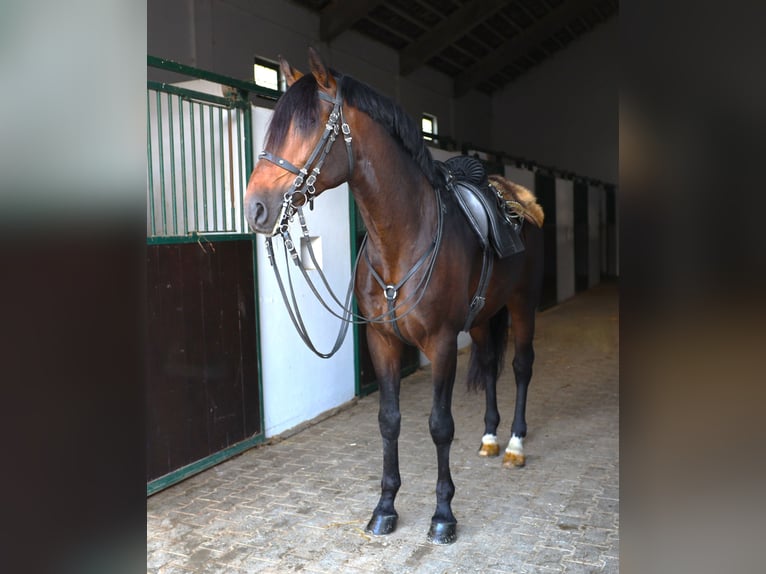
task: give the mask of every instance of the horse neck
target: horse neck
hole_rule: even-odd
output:
[[[420,169],[401,147],[379,125],[367,118],[372,125],[354,134],[355,161],[356,165],[353,176],[349,183],[367,229],[371,253],[386,267],[405,265],[420,256],[422,250],[429,246],[436,232],[437,220],[437,205],[432,187]]]

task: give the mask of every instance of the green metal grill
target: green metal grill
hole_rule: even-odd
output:
[[[250,99],[252,95],[277,100],[279,93],[250,83],[149,56],[147,65],[192,78],[178,83],[147,81],[147,238],[150,243],[188,240],[197,241],[200,235],[250,235],[244,217],[243,202],[248,175],[252,170],[252,117]]]

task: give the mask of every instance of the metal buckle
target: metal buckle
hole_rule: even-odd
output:
[[[296,192],[291,195],[291,206],[296,207],[300,207],[306,203],[306,194],[297,190]]]
[[[383,291],[385,296],[388,301],[393,301],[397,298],[398,292],[395,286],[391,285],[386,285]]]

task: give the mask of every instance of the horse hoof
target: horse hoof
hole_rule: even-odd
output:
[[[365,530],[366,533],[372,534],[377,536],[389,534],[396,529],[398,515],[375,515],[374,513]]]
[[[503,462],[503,467],[507,468],[520,467],[525,466],[525,455],[506,451],[504,455]]]
[[[500,450],[500,446],[497,444],[488,444],[482,443],[482,444],[478,452],[479,456],[488,457],[494,457],[499,456]]]
[[[442,545],[451,544],[457,539],[456,526],[456,522],[432,522],[427,537],[428,541],[434,544]]]

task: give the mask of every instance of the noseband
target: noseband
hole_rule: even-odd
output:
[[[259,153],[258,158],[265,159],[286,170],[297,175],[291,187],[284,195],[279,217],[275,220],[275,226],[271,234],[285,233],[298,208],[308,201],[312,203],[316,193],[315,182],[338,134],[341,130],[346,145],[350,178],[353,171],[353,155],[351,143],[352,139],[349,126],[345,119],[342,106],[341,79],[336,79],[336,94],[334,99],[321,91],[317,92],[319,98],[334,105],[327,121],[325,131],[302,168],[298,168],[289,161],[270,152],[265,150]]]

